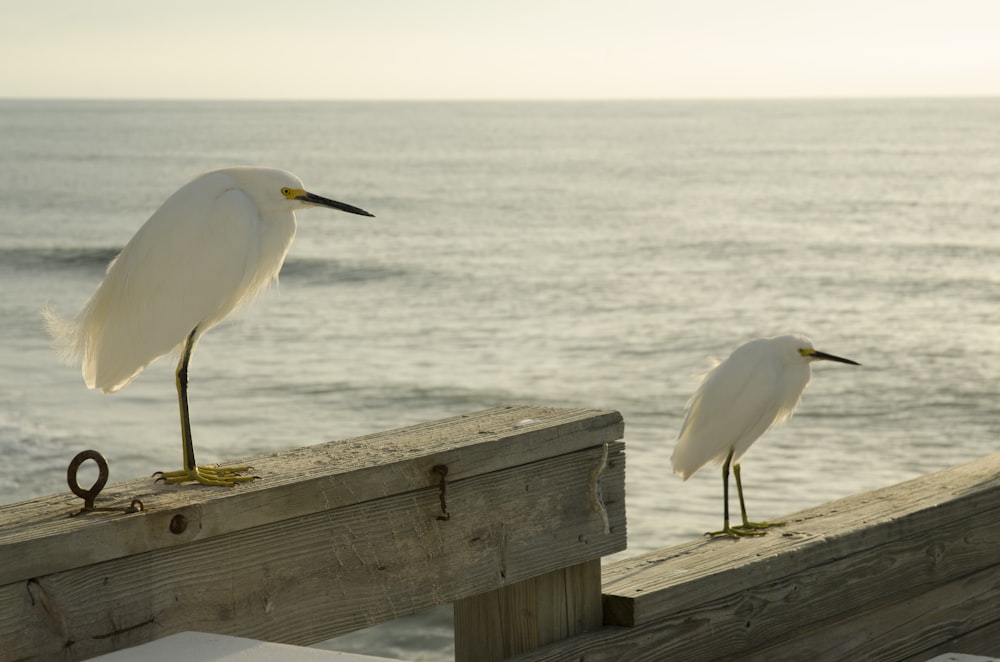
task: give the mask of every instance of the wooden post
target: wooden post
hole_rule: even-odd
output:
[[[560,569],[501,588],[460,600],[455,603],[455,632],[456,662],[494,662],[535,649],[543,645],[598,628],[602,623],[601,572],[600,560],[593,560]]]

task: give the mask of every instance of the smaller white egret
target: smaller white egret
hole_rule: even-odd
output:
[[[708,534],[734,537],[763,534],[767,528],[784,524],[780,522],[750,522],[747,517],[740,475],[740,461],[749,448],[770,428],[786,420],[793,414],[811,377],[810,363],[821,360],[860,365],[854,361],[815,350],[811,341],[802,335],[786,335],[777,337],[756,339],[745,343],[705,375],[700,385],[687,404],[686,415],[671,459],[674,471],[686,480],[710,460],[721,463],[724,486],[724,525],[722,530]],[[735,476],[742,518],[742,525],[730,528],[728,476],[731,464]]]
[[[228,486],[255,478],[241,474],[250,468],[195,464],[187,397],[188,365],[196,343],[204,333],[263,290],[278,275],[296,231],[295,210],[322,206],[364,216],[374,216],[365,210],[307,192],[298,177],[281,170],[257,167],[237,167],[203,173],[171,195],[135,234],[108,267],[105,277],[79,315],[66,321],[50,310],[44,311],[47,326],[68,359],[81,360],[85,385],[111,394],[126,386],[149,364],[173,350],[180,354],[176,377],[182,436],[183,469],[159,473],[166,483],[198,482],[209,485]]]

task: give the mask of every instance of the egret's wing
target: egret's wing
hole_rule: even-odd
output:
[[[202,177],[179,190],[144,224],[109,267],[107,275],[76,322],[76,349],[83,354],[83,375],[88,386],[112,393],[126,385],[154,360],[178,347],[197,326],[200,334],[238,306],[244,285],[251,277],[256,264],[258,241],[258,212],[248,195],[233,187],[227,176],[213,177]]]
[[[762,353],[753,351],[753,345],[742,347],[707,374],[688,404],[687,412],[672,458],[674,471],[686,479],[710,460],[724,461],[730,450],[734,448],[734,461],[738,461],[754,441],[772,425],[788,415],[782,415],[780,397],[781,366]]]

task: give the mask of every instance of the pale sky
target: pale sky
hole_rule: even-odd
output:
[[[1000,0],[685,0],[506,0],[498,3],[469,0],[271,0],[33,0],[26,2],[0,1],[0,98],[388,99],[583,99],[967,96],[1000,96]]]

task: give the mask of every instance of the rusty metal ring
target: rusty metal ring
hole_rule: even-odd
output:
[[[96,450],[86,450],[77,454],[70,463],[67,472],[67,480],[70,490],[85,501],[85,509],[92,509],[98,495],[106,484],[109,477],[109,469],[107,460]],[[78,472],[81,465],[88,460],[94,460],[99,470],[98,478],[88,491],[81,488],[78,482]]]

